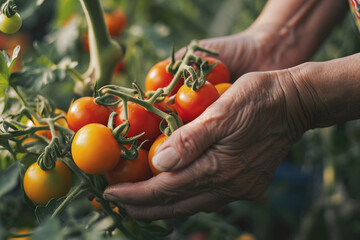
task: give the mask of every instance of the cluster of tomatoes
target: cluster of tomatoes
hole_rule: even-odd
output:
[[[119,183],[144,181],[161,172],[152,165],[152,159],[157,149],[168,137],[160,131],[161,117],[134,102],[127,102],[126,109],[122,101],[117,106],[106,106],[95,103],[93,97],[82,97],[73,102],[66,113],[56,110],[55,114],[60,113],[64,114],[68,120],[60,119],[55,123],[67,127],[75,132],[71,145],[71,152],[74,163],[84,172],[88,174],[104,174],[110,185]],[[183,78],[179,80],[176,86],[169,96],[156,105],[161,111],[176,113],[183,123],[187,123],[195,119],[227,89],[231,86],[229,72],[224,63],[213,58],[207,57],[205,59],[211,65],[216,63],[215,67],[206,75],[206,82],[199,90],[195,91],[185,85]],[[52,170],[43,171],[36,162],[27,169],[24,178],[24,189],[28,197],[35,203],[44,205],[52,198],[59,198],[67,194],[71,186],[71,175],[67,166],[60,161],[56,161],[56,166]],[[174,77],[167,69],[168,61],[161,61],[152,67],[148,73],[145,82],[146,91],[151,91],[168,86]],[[126,135],[126,139],[140,135],[138,142],[141,143],[136,159],[127,159],[122,156],[122,149],[114,135],[113,130],[126,121],[130,124]],[[51,134],[49,130],[43,130],[36,133],[51,140]],[[113,120],[113,125],[110,129],[107,124],[112,111],[117,113]],[[176,95],[174,102],[169,101],[169,97]],[[28,125],[34,124],[38,125],[37,121],[29,121]],[[130,149],[130,145],[125,145],[126,149]]]

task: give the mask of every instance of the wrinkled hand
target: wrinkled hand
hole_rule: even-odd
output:
[[[274,72],[263,72],[246,74],[235,82],[231,88],[212,105],[198,118],[175,131],[160,148],[153,159],[154,164],[165,171],[157,176],[143,182],[122,184],[111,186],[105,191],[105,197],[110,200],[121,202],[126,208],[130,215],[137,219],[148,220],[188,216],[201,211],[217,211],[232,201],[243,199],[255,199],[265,191],[271,182],[277,166],[289,151],[292,145],[302,134],[306,129],[306,121],[303,115],[303,106],[298,96],[296,84],[289,70]]]
[[[291,44],[288,39],[269,29],[269,26],[253,26],[240,33],[228,36],[201,40],[198,45],[210,49],[220,52],[217,58],[224,62],[228,67],[231,74],[231,79],[235,80],[244,74],[249,72],[258,71],[276,70],[291,67],[304,61],[300,54],[287,54],[287,47]],[[185,49],[182,49],[176,53],[176,59],[180,59],[184,53]],[[200,51],[197,55],[202,56],[206,56],[207,54]]]

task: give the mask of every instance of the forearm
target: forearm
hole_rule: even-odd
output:
[[[290,69],[293,74],[296,87],[302,102],[302,108],[308,117],[309,123],[308,128],[325,127],[351,120],[360,119],[360,73],[359,68],[360,54],[355,54],[350,56],[326,62],[313,63],[306,63]]]
[[[249,29],[264,29],[261,31],[255,31],[263,39],[264,49],[268,54],[272,61],[276,61],[279,67],[288,67],[296,65],[306,61],[313,55],[323,41],[328,35],[335,24],[345,15],[347,7],[347,1],[339,0],[270,0],[265,7],[260,15]]]

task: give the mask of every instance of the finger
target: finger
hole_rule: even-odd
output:
[[[205,150],[215,143],[217,139],[216,132],[217,128],[210,128],[212,124],[208,124],[208,119],[204,118],[198,118],[193,121],[187,124],[176,130],[158,149],[152,159],[153,165],[162,172],[178,170],[188,165],[198,158]]]
[[[105,198],[112,201],[118,201],[122,203],[136,205],[150,205],[167,204],[198,194],[200,189],[205,190],[208,185],[212,186],[213,180],[213,176],[218,169],[218,162],[214,155],[210,152],[205,154],[190,166],[179,171],[168,173],[165,172],[146,181],[135,183],[127,183],[111,186],[106,189],[104,193]]]
[[[149,206],[125,205],[124,206],[129,214],[134,218],[138,220],[146,221],[150,221],[162,219],[174,218],[178,218],[190,216],[201,211],[212,212],[213,209],[218,210],[226,204],[228,203],[220,198],[216,195],[208,192],[206,193],[201,193],[197,195],[190,198],[178,201],[172,204],[166,205]]]

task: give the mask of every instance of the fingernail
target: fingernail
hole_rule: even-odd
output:
[[[160,152],[155,154],[152,160],[152,162],[155,167],[156,168],[162,172],[171,170],[180,160],[180,155],[174,148],[170,147]]]
[[[106,200],[111,201],[117,201],[120,199],[116,196],[108,193],[104,193],[103,196]]]

